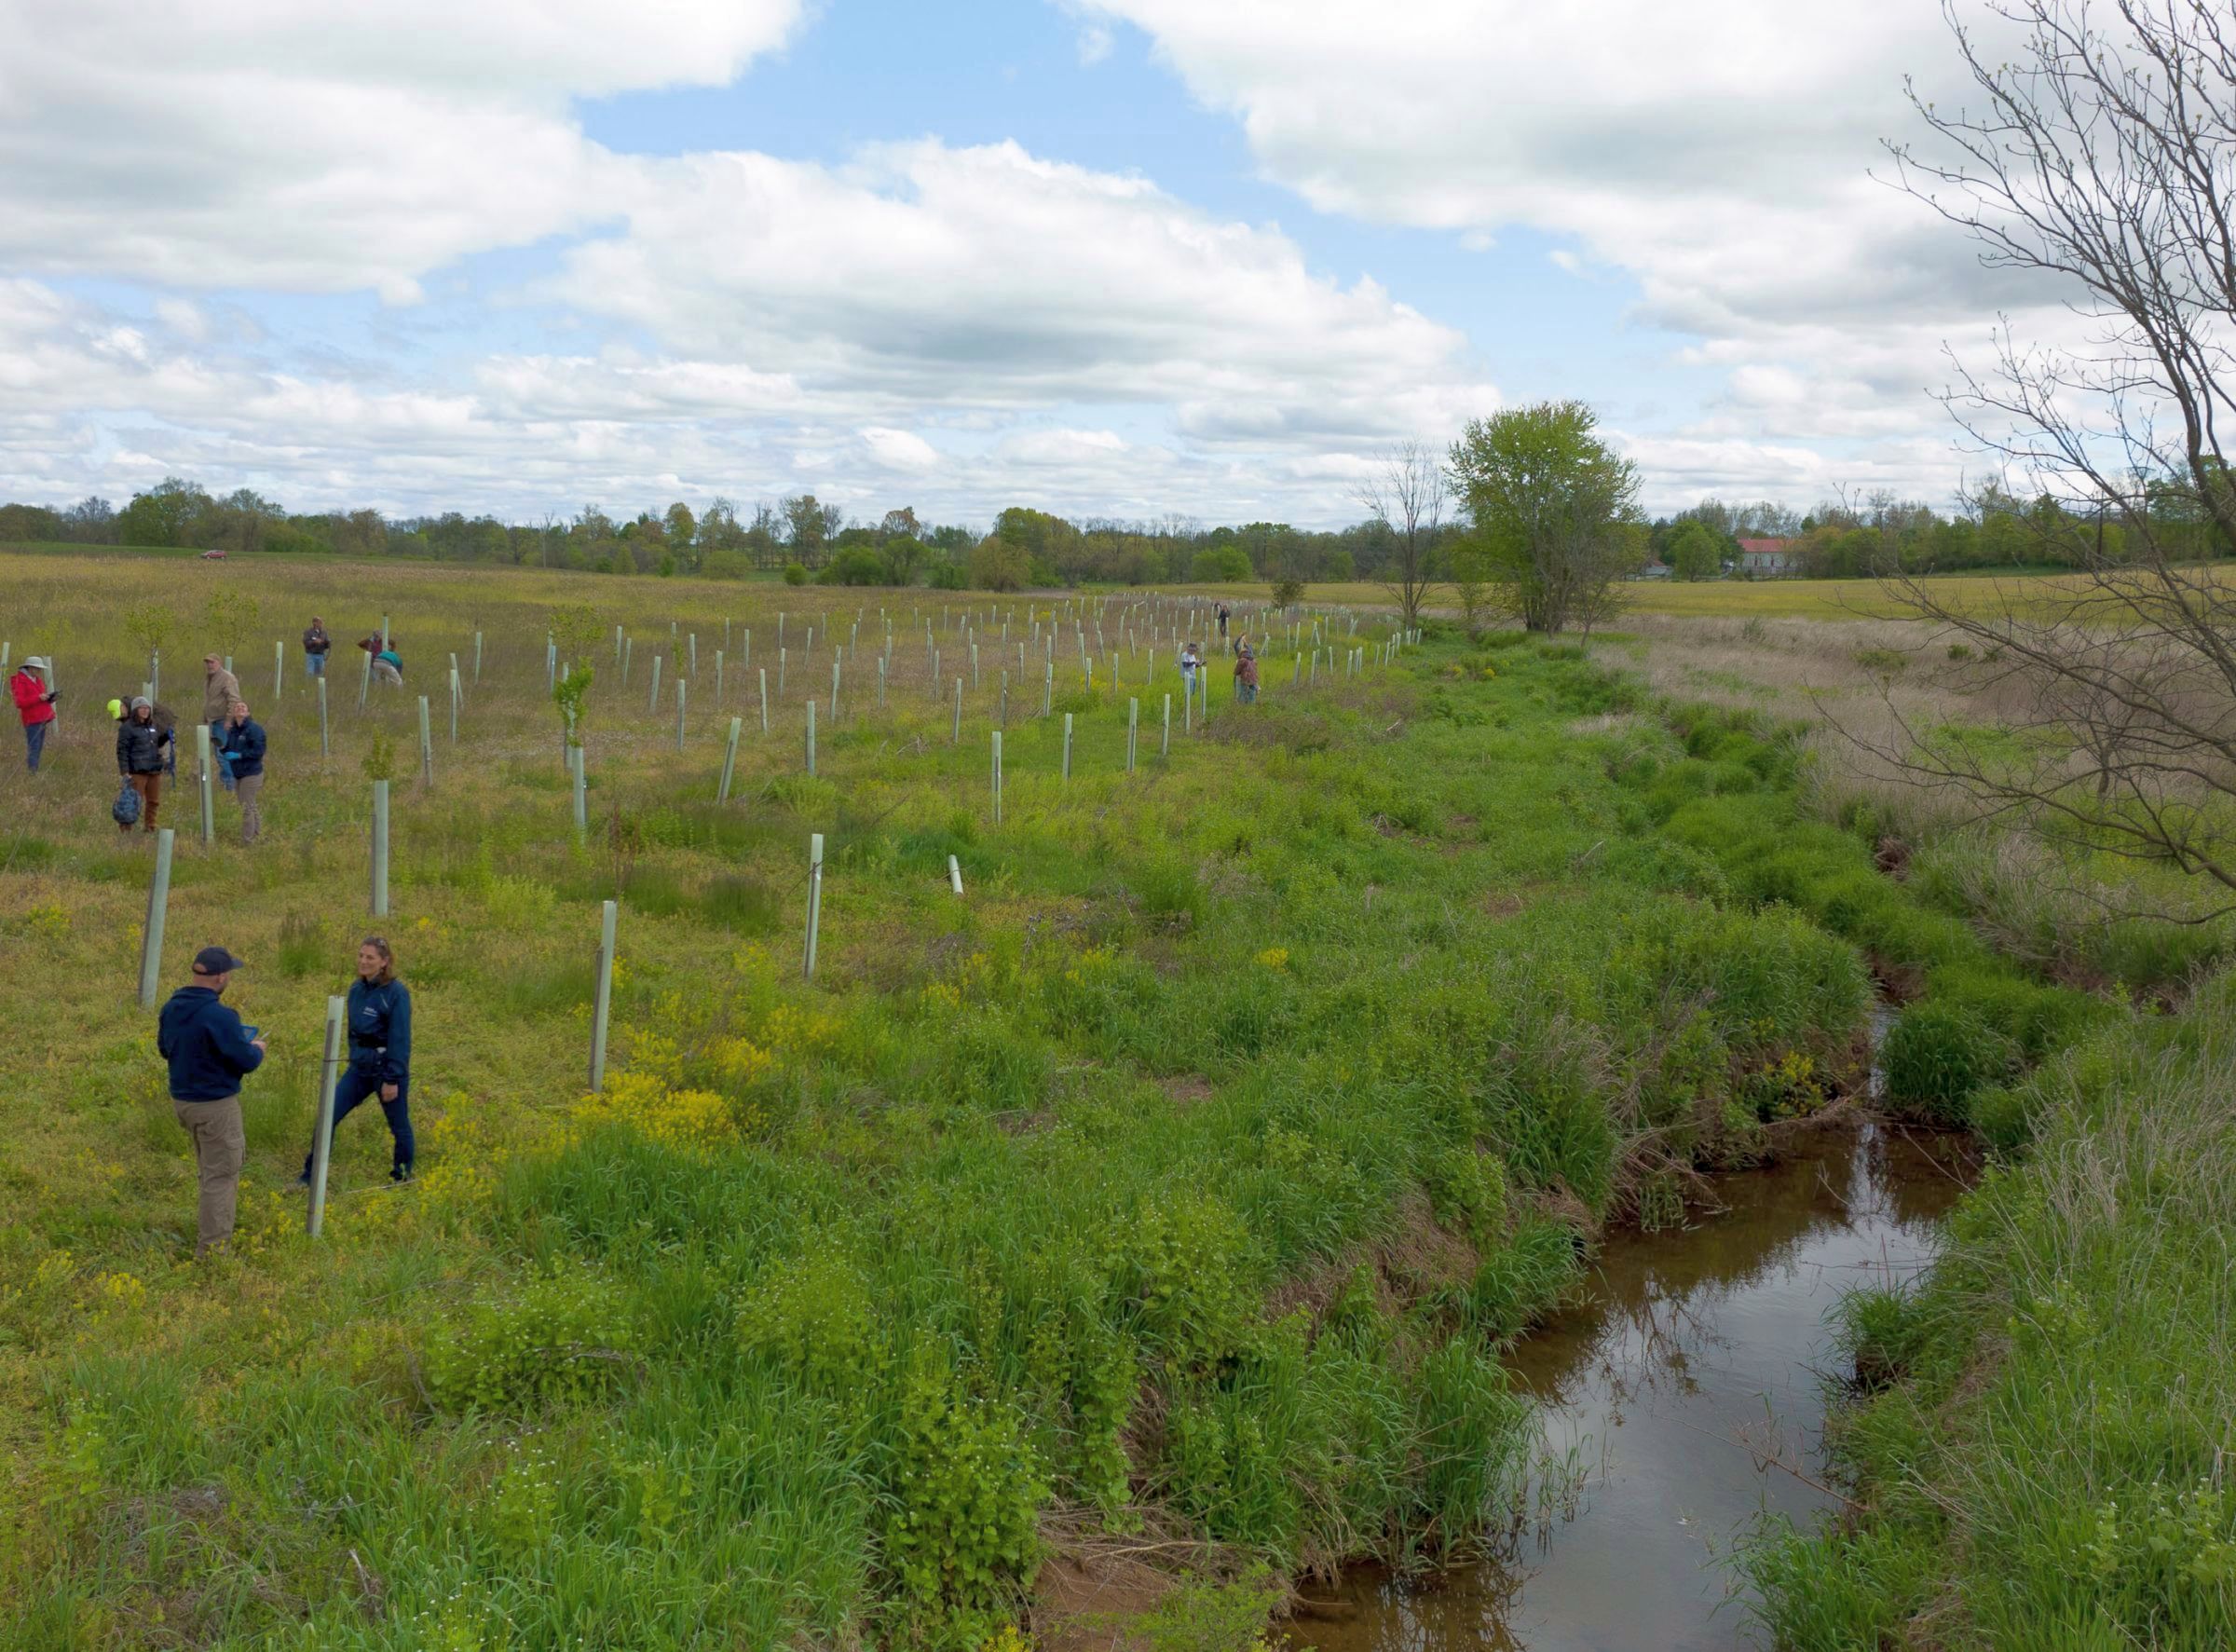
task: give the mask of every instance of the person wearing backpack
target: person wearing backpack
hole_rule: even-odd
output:
[[[158,725],[152,703],[144,697],[135,696],[117,726],[116,758],[119,775],[138,796],[137,819],[143,832],[156,832],[162,778],[174,742],[171,732]],[[119,831],[130,831],[132,823],[120,812],[116,815]]]
[[[49,665],[44,657],[31,656],[9,680],[10,692],[20,717],[26,740],[28,771],[34,775],[39,770],[44,744],[56,717],[54,703],[58,696],[48,679]]]

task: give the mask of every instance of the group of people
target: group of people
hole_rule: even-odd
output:
[[[116,761],[121,786],[112,813],[120,832],[156,833],[165,776],[176,774],[177,748],[176,717],[168,707],[143,695],[110,699],[106,709],[116,727]],[[262,834],[261,800],[268,740],[266,728],[253,717],[236,676],[219,655],[203,657],[204,689],[201,720],[211,730],[211,761],[220,785],[240,801],[242,842],[253,844]],[[28,771],[37,774],[55,720],[59,692],[53,686],[50,661],[34,654],[9,677],[9,689],[25,733]],[[400,685],[402,663],[389,635],[375,633],[357,644],[370,656],[374,681]],[[333,642],[320,618],[314,616],[301,637],[307,676],[322,677]]]
[[[268,741],[265,728],[253,718],[235,676],[217,655],[204,656],[205,690],[201,717],[211,730],[211,760],[221,785],[239,799],[242,810],[241,841],[252,845],[262,834],[260,801]],[[175,773],[177,744],[175,718],[169,709],[137,694],[129,700],[112,699],[107,707],[116,725],[116,754],[117,771],[124,785],[113,814],[120,832],[130,832],[136,824],[143,832],[156,832],[164,775]]]
[[[1234,672],[1236,703],[1242,704],[1255,703],[1260,681],[1259,662],[1256,655],[1246,636],[1234,645]],[[1207,662],[1193,642],[1184,644],[1179,662],[1185,692],[1192,697],[1197,690],[1199,673],[1207,670]],[[1222,617],[1220,633],[1224,636],[1224,621]]]
[[[193,1146],[198,1168],[197,1255],[224,1247],[233,1232],[246,1145],[241,1102],[242,1081],[261,1066],[268,1050],[266,1038],[222,999],[241,961],[223,946],[208,946],[194,956],[191,983],[174,991],[160,1010],[156,1046],[168,1066],[174,1113]],[[416,1143],[409,1113],[412,1024],[410,994],[396,975],[395,956],[386,938],[370,935],[361,944],[347,1003],[348,1063],[336,1081],[331,1113],[334,1129],[366,1099],[377,1098],[392,1137],[391,1181],[400,1185],[412,1180]],[[317,1121],[296,1186],[308,1188],[313,1175]]]

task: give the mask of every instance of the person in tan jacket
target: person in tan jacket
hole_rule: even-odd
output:
[[[233,703],[242,698],[237,677],[225,667],[221,656],[211,654],[204,656],[205,678],[205,697],[202,720],[210,729],[213,755],[224,744],[225,725]],[[225,790],[232,791],[235,782],[229,768],[213,756],[219,778]]]

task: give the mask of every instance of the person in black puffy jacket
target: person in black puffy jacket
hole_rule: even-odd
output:
[[[140,801],[139,824],[143,832],[156,832],[162,776],[167,767],[174,736],[157,722],[153,705],[145,697],[135,697],[117,725],[116,758],[119,773],[138,794]],[[130,824],[119,822],[119,831],[130,831]]]

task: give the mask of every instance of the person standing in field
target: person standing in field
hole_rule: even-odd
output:
[[[27,771],[34,775],[39,770],[44,745],[56,716],[54,704],[58,695],[48,681],[48,662],[41,656],[30,656],[9,680],[10,692],[20,717],[27,744]]]
[[[1194,644],[1190,642],[1183,646],[1179,661],[1179,670],[1183,681],[1184,700],[1191,700],[1195,692],[1201,660]]]
[[[1238,644],[1234,665],[1235,697],[1238,703],[1250,704],[1255,703],[1259,683],[1259,668],[1256,657],[1246,637]]]
[[[245,1135],[239,1099],[242,1079],[263,1063],[266,1043],[220,999],[233,972],[242,966],[224,947],[210,946],[196,953],[192,984],[175,990],[160,1011],[157,1047],[169,1065],[169,1082],[176,1116],[195,1147],[198,1181],[197,1256],[203,1256],[226,1243],[234,1229],[239,1175],[245,1157]]]
[[[307,676],[311,678],[323,676],[328,653],[333,646],[320,618],[314,615],[303,635],[302,645],[307,663]]]
[[[253,845],[261,833],[261,817],[259,800],[265,775],[264,765],[267,740],[264,728],[252,718],[247,704],[238,700],[231,705],[225,730],[223,754],[242,809],[242,843]]]
[[[213,654],[205,656],[205,698],[201,720],[210,728],[213,749],[222,748],[225,726],[233,704],[240,699],[239,685],[234,674],[225,668],[220,657]],[[227,791],[233,789],[234,778],[223,760],[222,752],[214,757],[221,783]]]
[[[135,696],[117,726],[116,758],[119,773],[137,793],[140,800],[139,824],[143,832],[156,832],[161,781],[173,743],[171,732],[158,724],[153,705],[146,698]],[[130,832],[130,824],[119,821],[119,831]]]
[[[360,945],[357,977],[348,990],[347,1016],[349,1054],[348,1066],[337,1081],[332,1117],[334,1128],[365,1099],[377,1095],[393,1140],[391,1181],[401,1184],[412,1179],[416,1145],[409,1113],[411,1035],[411,999],[403,983],[396,978],[392,950],[385,938],[371,935]],[[307,1187],[312,1174],[316,1124],[312,1150],[307,1155],[298,1185]]]
[[[1223,601],[1217,604],[1215,610],[1219,636],[1223,646],[1227,642],[1229,635],[1230,609]]]

